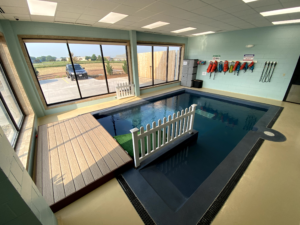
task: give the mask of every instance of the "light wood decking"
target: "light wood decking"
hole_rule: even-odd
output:
[[[54,212],[76,200],[114,177],[123,167],[133,165],[132,160],[127,154],[112,137],[91,114],[85,114],[73,118],[40,126],[38,132],[37,162],[36,181],[37,186],[40,191]]]

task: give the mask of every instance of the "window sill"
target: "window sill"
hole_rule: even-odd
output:
[[[180,81],[171,81],[173,82],[164,83],[151,86],[144,87],[140,87],[141,90],[144,90],[153,88],[157,87],[164,86],[176,83],[180,83]]]
[[[99,96],[89,97],[84,99],[76,100],[65,103],[57,103],[57,104],[45,107],[46,110],[52,109],[65,106],[77,104],[86,102],[100,99],[107,98],[111,97],[116,96],[116,93],[111,93],[107,94],[104,94]]]
[[[28,170],[29,164],[30,153],[32,140],[34,133],[34,124],[35,118],[34,114],[30,114],[32,115],[29,115],[24,118],[24,122],[21,130],[19,136],[16,146],[15,151],[16,149],[16,154],[17,154],[24,167]]]

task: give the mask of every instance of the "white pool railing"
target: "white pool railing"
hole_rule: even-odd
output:
[[[134,84],[129,84],[126,82],[122,83],[118,83],[116,87],[116,89],[117,99],[121,99],[126,98],[132,96],[136,95],[135,94],[134,89]]]
[[[187,108],[180,113],[178,110],[177,115],[173,114],[171,119],[170,114],[168,117],[168,121],[166,121],[166,117],[163,118],[163,124],[160,118],[156,127],[156,121],[153,121],[151,130],[149,124],[146,125],[146,131],[144,131],[144,127],[141,127],[140,130],[136,128],[131,129],[133,146],[134,160],[135,168],[139,167],[141,162],[159,150],[168,145],[178,138],[182,137],[186,135],[193,130],[194,120],[196,108],[196,103]],[[139,154],[139,148],[141,148],[141,157]]]

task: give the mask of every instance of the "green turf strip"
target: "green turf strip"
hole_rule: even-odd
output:
[[[124,150],[126,150],[131,157],[134,158],[133,148],[132,141],[132,134],[130,133],[128,134],[127,134],[115,136],[114,137]],[[153,149],[153,145],[152,136],[150,139],[150,149]],[[158,143],[158,132],[156,132],[156,147]],[[139,143],[139,154],[141,157],[141,151],[140,140]],[[147,152],[146,141],[146,136],[144,141],[145,145],[145,152]],[[162,136],[162,132],[161,133],[161,137],[163,137]],[[161,143],[162,141],[162,139],[163,138],[161,138]],[[140,134],[140,132],[137,133]]]

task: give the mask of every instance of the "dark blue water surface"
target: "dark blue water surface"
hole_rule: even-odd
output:
[[[111,135],[115,136],[130,133],[129,130],[135,127],[139,128],[149,123],[152,127],[152,122],[161,119],[188,107],[193,104],[197,104],[196,112],[195,116],[194,129],[198,131],[198,138],[196,143],[188,147],[175,155],[156,164],[156,170],[159,170],[181,193],[185,198],[189,197],[224,159],[253,127],[258,120],[264,115],[266,109],[257,108],[216,99],[188,93],[185,93],[128,109],[109,115],[97,119]],[[165,169],[167,165],[171,169]]]

